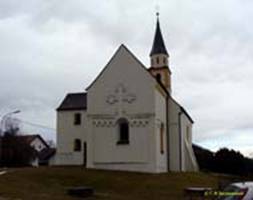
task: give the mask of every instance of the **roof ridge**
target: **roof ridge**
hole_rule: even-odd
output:
[[[87,94],[87,92],[77,92],[75,93],[67,93],[67,95],[72,95],[83,94]]]

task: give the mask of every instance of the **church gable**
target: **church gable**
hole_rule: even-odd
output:
[[[118,63],[124,65],[124,67],[131,67],[131,63],[135,63],[135,65],[140,65],[137,67],[141,67],[144,74],[146,74],[146,76],[150,76],[151,74],[135,55],[123,44],[121,44],[109,61],[103,69],[90,85],[86,88],[87,91],[91,89],[99,80],[108,69],[109,68],[117,62]],[[151,76],[150,78],[152,78]]]
[[[116,109],[116,107],[122,105],[122,110],[125,104],[131,105],[130,107],[134,109],[134,107],[139,110],[139,109],[146,110],[150,109],[154,104],[151,99],[154,97],[153,91],[154,85],[156,82],[155,80],[141,63],[124,45],[121,45],[109,62],[99,75],[87,89],[88,95],[88,112],[95,113],[110,113]],[[150,99],[149,106],[144,103],[146,99]],[[133,110],[129,112],[138,112]],[[122,101],[121,103],[117,103],[118,101]]]
[[[135,163],[141,166],[146,164],[150,169],[154,162],[151,162],[156,151],[150,150],[155,148],[153,143],[154,139],[153,129],[154,125],[155,101],[155,87],[156,81],[145,68],[125,46],[122,44],[105,68],[87,90],[87,112],[89,124],[90,136],[90,142],[91,152],[93,159],[93,164],[98,165],[113,163]]]

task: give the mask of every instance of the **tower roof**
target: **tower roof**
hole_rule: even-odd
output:
[[[164,42],[160,27],[159,18],[157,13],[157,19],[155,35],[152,48],[150,54],[150,56],[152,56],[156,54],[164,54],[168,55]]]

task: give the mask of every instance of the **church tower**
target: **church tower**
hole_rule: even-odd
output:
[[[157,19],[155,35],[152,48],[150,54],[150,60],[151,66],[149,69],[150,73],[163,85],[167,89],[170,94],[171,92],[171,72],[169,68],[169,55],[166,49],[161,31],[160,27],[159,18],[159,13],[157,13]]]

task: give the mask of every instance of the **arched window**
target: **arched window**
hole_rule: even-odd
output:
[[[161,82],[161,74],[157,73],[159,74],[156,74],[156,80],[159,82]]]
[[[118,140],[117,144],[129,144],[129,124],[127,120],[128,119],[122,118],[121,117],[118,121]]]
[[[75,139],[74,142],[74,151],[81,151],[81,140],[79,139]]]
[[[163,58],[163,63],[166,64],[166,57]]]
[[[157,57],[156,60],[157,64],[159,64],[159,57]]]

